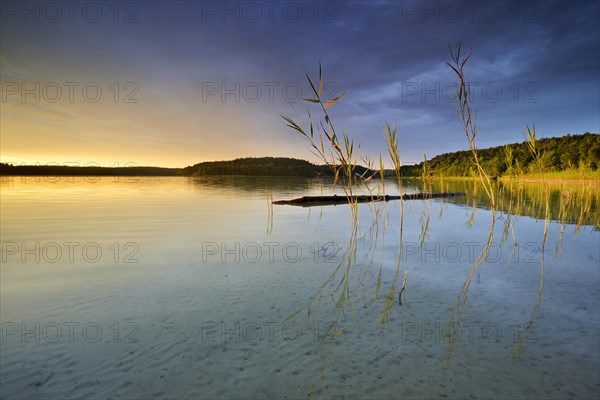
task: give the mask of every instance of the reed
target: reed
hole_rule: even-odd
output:
[[[471,50],[465,55],[461,54],[461,43],[457,43],[453,49],[449,44],[451,62],[446,63],[454,72],[458,80],[458,88],[453,90],[455,106],[455,110],[460,121],[463,132],[467,139],[470,152],[480,181],[489,199],[491,210],[491,223],[487,240],[477,258],[461,288],[452,313],[451,322],[458,326],[467,308],[469,287],[476,272],[486,261],[493,241],[494,229],[496,219],[495,210],[495,195],[492,181],[480,162],[476,142],[476,138],[479,132],[476,113],[472,104],[469,82],[465,72],[465,67],[472,54]],[[448,336],[448,349],[445,359],[448,362],[455,348],[455,342]],[[473,221],[475,213],[473,213],[470,220]]]
[[[392,306],[394,303],[396,291],[396,286],[401,268],[401,264],[403,247],[404,204],[404,201],[400,200],[399,229],[399,245],[396,260],[396,265],[392,283],[387,294],[384,298],[383,308],[378,319],[380,323],[385,323],[389,322]],[[400,193],[402,193],[402,186],[401,161],[398,148],[399,146],[396,126],[391,126],[386,122],[384,126],[385,133],[385,137],[388,149],[388,154],[395,172],[395,175]],[[406,279],[408,271],[406,271],[403,285],[403,289],[406,284]]]
[[[477,121],[477,112],[473,108],[470,88],[470,84],[465,73],[464,68],[473,53],[470,49],[466,56],[461,54],[461,44],[460,42],[453,47],[449,46],[451,61],[446,63],[454,72],[458,79],[458,89],[453,89],[453,94],[455,102],[455,110],[461,123],[463,132],[467,138],[470,151],[472,155],[474,164],[476,167],[478,176],[491,202],[493,209],[495,196],[490,177],[482,166],[479,159],[476,142],[476,138],[479,132]]]
[[[355,280],[353,267],[357,265],[357,242],[359,235],[359,226],[358,203],[353,195],[360,190],[373,197],[384,192],[384,160],[379,156],[379,174],[382,184],[371,187],[371,183],[376,174],[356,173],[356,167],[359,161],[367,165],[368,170],[373,170],[374,161],[368,156],[360,156],[360,146],[356,145],[345,132],[339,137],[329,113],[328,109],[343,97],[345,93],[329,100],[323,98],[323,76],[320,64],[318,80],[314,80],[306,73],[306,77],[313,96],[304,100],[319,107],[320,117],[315,120],[312,113],[308,111],[308,127],[304,128],[301,123],[294,121],[291,117],[282,116],[285,124],[303,137],[314,154],[331,169],[334,177],[334,187],[340,186],[348,200],[351,216],[350,235],[339,262],[327,279],[316,291],[304,307],[287,317],[285,321],[299,318],[303,315],[308,325],[312,316],[318,314],[323,298],[330,298],[334,312],[334,320],[325,333],[323,339],[343,335],[339,321],[350,319],[354,321],[355,309],[351,298],[358,295],[360,289],[368,289],[364,282],[374,259],[379,235],[379,223],[382,204],[367,203],[372,216],[372,221],[368,235],[371,241],[367,254],[367,265],[359,271]],[[328,344],[319,375],[319,385],[322,390],[330,395],[325,379],[325,366],[331,355],[332,347]],[[396,162],[399,175],[400,167],[395,129],[386,124],[387,134],[396,145],[394,149],[390,149],[390,154]],[[383,314],[388,314],[391,307],[388,303],[389,298],[394,299],[396,278],[385,301]],[[375,292],[374,301],[378,298],[380,291],[382,268],[381,263]],[[309,387],[308,396],[312,396],[318,388],[315,383]],[[351,287],[351,282],[356,282],[356,287]],[[401,179],[397,180],[401,188]]]

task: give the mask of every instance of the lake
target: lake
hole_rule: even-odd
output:
[[[434,182],[432,191],[461,191],[466,197],[357,205],[354,220],[349,205],[316,207],[270,206],[270,200],[344,192],[327,181],[310,179],[231,177],[3,177],[1,185],[1,315],[0,396],[7,399],[32,398],[187,398],[226,399],[267,398],[447,398],[498,399],[597,398],[600,393],[600,237],[598,208],[599,184],[551,185],[546,193],[540,184],[499,183],[495,217],[482,190],[470,181]],[[405,181],[401,190],[394,181],[386,182],[385,194],[423,190],[422,181]],[[477,258],[490,239],[486,261],[477,266]],[[545,241],[545,203],[550,213]]]

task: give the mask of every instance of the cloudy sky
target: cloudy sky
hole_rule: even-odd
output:
[[[467,67],[480,126],[479,147],[522,141],[525,124],[535,124],[541,137],[599,131],[600,85],[600,3],[593,1],[291,1],[103,1],[54,2],[2,0],[0,77],[2,82],[1,120],[1,162],[118,165],[130,164],[181,167],[204,161],[250,156],[291,156],[315,161],[303,140],[282,124],[281,114],[304,120],[307,110],[318,112],[300,98],[311,96],[304,73],[315,77],[322,63],[325,95],[348,94],[330,110],[337,130],[346,132],[359,144],[364,155],[386,154],[382,128],[386,121],[398,127],[402,162],[411,163],[445,152],[467,148],[451,100],[454,77],[445,62],[449,60],[448,43],[462,42],[464,48],[472,48],[473,55]]]

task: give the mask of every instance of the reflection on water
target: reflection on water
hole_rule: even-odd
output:
[[[458,321],[451,317],[458,295],[490,233],[490,215],[484,194],[470,181],[430,182],[434,191],[464,192],[466,197],[405,202],[400,230],[400,202],[358,204],[358,224],[352,224],[350,208],[345,205],[308,208],[269,205],[269,200],[337,192],[327,180],[230,177],[188,178],[94,178],[8,177],[1,182],[1,289],[2,351],[0,355],[1,398],[69,397],[176,398],[301,398],[310,397],[393,398],[594,398],[599,394],[599,276],[598,185],[550,185],[547,245],[543,246],[545,196],[539,185],[498,182],[496,222],[487,260],[473,273],[464,314]],[[545,267],[543,292],[533,325],[528,324],[537,301],[542,259]],[[423,190],[421,181],[405,181],[403,192]],[[393,182],[386,182],[387,194],[400,191]],[[517,357],[510,357],[519,341],[523,344]],[[451,342],[454,352],[443,364]]]
[[[548,182],[550,211],[550,220],[582,225],[594,225],[600,228],[600,182],[596,181],[568,183]],[[542,188],[542,183],[533,183],[513,181],[499,181],[494,184],[497,198],[496,203],[497,210],[506,213],[527,216],[539,219],[544,219],[546,197]],[[469,204],[479,208],[489,208],[489,200],[485,192],[479,188],[477,180],[468,180],[433,180],[426,185],[434,192],[461,192],[466,194],[466,198],[448,198],[446,201],[458,204]],[[408,184],[422,189],[423,185],[420,179],[407,179]]]

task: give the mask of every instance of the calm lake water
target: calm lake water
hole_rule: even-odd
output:
[[[488,260],[473,271],[476,259],[490,235],[492,215],[481,189],[473,194],[473,182],[435,183],[433,190],[466,191],[466,197],[445,199],[358,205],[357,225],[353,224],[349,205],[318,207],[273,206],[271,213],[268,200],[334,193],[331,183],[301,179],[218,178],[4,177],[1,184],[1,312],[0,397],[8,399],[31,398],[195,398],[218,399],[275,398],[407,398],[538,399],[597,398],[600,393],[600,240],[597,184],[550,188],[551,221],[544,244],[544,195],[541,185],[501,186]],[[421,190],[421,183],[405,181],[403,192]],[[399,193],[398,186],[388,181],[385,193]],[[405,276],[406,282],[400,306],[398,297]]]

